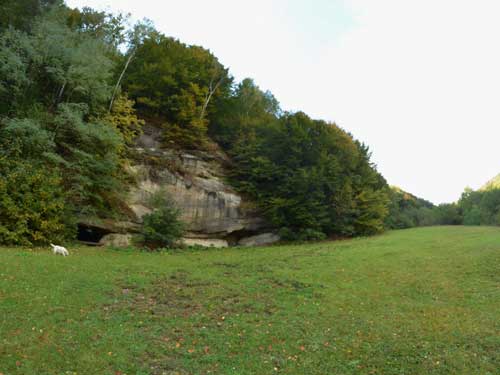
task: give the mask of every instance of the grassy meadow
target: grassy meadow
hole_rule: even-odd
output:
[[[69,247],[71,255],[66,258],[52,255],[48,249],[0,248],[0,375],[79,374],[141,375],[180,374],[290,374],[327,375],[342,374],[424,375],[431,374],[498,375],[500,371],[500,229],[487,227],[434,227],[391,232],[372,238],[261,248],[214,249],[167,253],[146,253],[135,250],[109,250],[85,247]]]

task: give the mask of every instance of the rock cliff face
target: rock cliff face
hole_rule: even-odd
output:
[[[258,233],[267,226],[249,202],[245,202],[242,197],[226,183],[226,168],[229,162],[226,156],[220,151],[211,152],[191,151],[187,152],[161,149],[158,140],[159,135],[155,129],[149,127],[137,142],[138,162],[130,168],[137,179],[137,185],[129,194],[128,205],[135,215],[135,222],[140,223],[142,216],[152,211],[148,201],[152,194],[160,192],[167,194],[181,211],[181,218],[187,225],[188,232],[187,237],[194,239],[221,239],[234,244],[243,237]]]
[[[143,135],[138,139],[134,160],[129,169],[136,180],[136,185],[130,190],[126,204],[131,215],[129,221],[115,222],[111,220],[81,221],[80,225],[83,230],[104,235],[100,244],[109,245],[130,241],[129,233],[136,233],[140,230],[143,216],[151,212],[150,199],[153,194],[166,194],[181,211],[181,218],[187,225],[187,233],[184,242],[189,245],[200,245],[222,247],[239,244],[244,239],[265,232],[268,226],[251,203],[246,201],[226,182],[227,168],[230,162],[225,154],[220,151],[207,152],[174,150],[162,148],[160,143],[161,132],[153,127],[146,127]]]
[[[242,198],[223,181],[224,176],[221,161],[205,153],[181,153],[171,151],[139,150],[145,154],[145,158],[153,158],[161,163],[166,163],[163,167],[146,163],[134,165],[131,169],[138,181],[137,185],[130,193],[128,203],[139,223],[143,215],[152,212],[148,202],[152,194],[160,192],[165,192],[180,210],[182,220],[186,223],[191,236],[210,238],[223,238],[235,232],[256,232],[264,227],[264,221],[258,217],[254,210],[246,209]]]

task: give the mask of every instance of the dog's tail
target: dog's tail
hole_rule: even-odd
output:
[[[51,243],[50,242],[50,246],[54,248],[55,247],[57,246],[55,245]]]

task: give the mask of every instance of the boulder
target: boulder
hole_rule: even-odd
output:
[[[261,234],[241,239],[238,243],[238,245],[243,246],[258,246],[269,245],[277,242],[280,241],[280,236],[276,234],[272,233],[264,233],[262,234]]]
[[[148,214],[152,212],[153,211],[149,208],[141,204],[133,204],[129,205],[129,207],[134,214],[136,218],[137,223],[142,223],[143,221],[143,217]]]
[[[224,248],[229,246],[228,242],[224,240],[218,239],[213,239],[191,238],[184,238],[182,242],[183,242],[184,245],[191,246],[216,247],[214,248]]]
[[[114,247],[123,248],[128,247],[132,245],[132,235],[130,234],[124,234],[113,233],[105,235],[100,241],[99,244],[100,245],[108,247]]]

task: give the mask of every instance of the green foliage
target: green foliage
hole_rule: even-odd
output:
[[[111,87],[108,82],[112,76],[112,63],[107,53],[108,49],[104,42],[89,35],[69,28],[66,24],[67,12],[64,8],[56,8],[34,23],[30,34],[10,29],[0,34],[0,95],[0,115],[26,114],[35,103],[49,109],[54,109],[61,103],[86,103],[92,113],[100,112],[111,94]]]
[[[500,189],[500,174],[489,180],[489,181],[478,190],[483,191],[485,191],[497,189]]]
[[[220,124],[234,123],[237,128],[232,130],[223,125],[214,131],[220,138],[235,162],[232,174],[232,182],[239,190],[255,199],[270,222],[278,228],[287,228],[284,232],[296,233],[297,238],[320,238],[307,233],[320,233],[324,235],[338,235],[345,236],[373,234],[382,231],[387,209],[386,183],[369,162],[369,154],[366,147],[353,140],[351,136],[333,124],[313,120],[303,113],[287,114],[278,118],[278,107],[267,93],[258,94],[258,88],[249,91],[250,80],[236,91],[235,101],[241,109],[249,96],[241,93],[253,91],[252,97],[256,98],[243,114],[239,110],[222,113]]]
[[[391,229],[400,229],[424,226],[429,226],[439,224],[439,219],[436,207],[432,203],[420,198],[419,198],[396,187],[390,187],[389,192],[388,190],[390,200],[389,209],[389,214],[386,220],[386,226]]]
[[[466,225],[500,225],[500,189],[496,187],[493,183],[486,184],[487,188],[476,191],[470,189],[466,189],[458,203],[457,206],[463,216],[463,223]]]
[[[108,56],[108,49],[106,44],[101,40],[95,38],[91,35],[70,29],[66,24],[68,15],[67,11],[53,11],[35,24],[33,32],[34,41],[39,59],[33,67],[33,74],[45,73],[39,79],[35,92],[40,97],[44,98],[44,105],[54,106],[64,102],[81,103],[86,103],[92,113],[102,110],[111,95],[111,87],[109,82],[112,76],[112,62]],[[49,94],[43,96],[42,90]]]
[[[120,132],[126,145],[133,146],[133,142],[135,138],[142,134],[142,128],[145,124],[144,120],[138,118],[134,106],[134,101],[130,100],[126,94],[122,94],[113,102],[113,106],[111,112],[103,118],[112,124],[112,126]]]
[[[474,206],[472,209],[465,212],[463,222],[464,220],[464,225],[472,225],[472,226],[476,225],[481,225],[482,219],[482,215],[480,207]]]
[[[61,208],[61,177],[57,170],[53,168],[57,155],[53,153],[55,145],[50,134],[41,128],[39,124],[32,120],[26,119],[11,119],[0,125],[0,153],[2,177],[6,194],[3,198],[3,204],[12,203],[9,209],[4,206],[4,227],[8,227],[8,221],[17,222],[26,230],[17,232],[16,243],[29,243],[33,241],[37,242],[40,238],[40,234],[29,233],[27,228],[34,228],[25,225],[20,216],[30,217],[38,212],[47,210],[56,223],[63,216],[63,212],[54,212],[49,207]],[[54,236],[59,237],[58,230],[54,230]],[[54,207],[49,199],[54,199]],[[5,236],[0,242],[8,240]],[[35,200],[36,204],[30,206]],[[53,220],[49,216],[47,220]],[[52,226],[46,225],[46,229]]]
[[[56,145],[53,138],[53,134],[42,127],[39,121],[35,119],[9,119],[5,121],[3,127],[0,123],[0,143],[1,149],[0,154],[10,158],[20,158],[39,161],[44,160],[55,160],[56,158],[54,153]]]
[[[455,204],[442,204],[437,207],[437,211],[438,223],[441,225],[461,225],[463,222],[463,218],[460,211],[459,207]]]
[[[12,29],[9,29],[0,34],[0,116],[12,113],[23,103],[33,80],[29,73],[31,64],[36,58],[36,51],[31,38],[24,32]]]
[[[432,224],[447,225],[466,225],[475,226],[479,225],[500,226],[500,189],[495,187],[494,179],[479,190],[475,191],[467,187],[457,203],[446,204],[442,204],[428,211],[429,216],[424,215],[424,219],[428,220],[432,219]]]
[[[498,178],[495,178],[479,190],[475,191],[467,187],[457,203],[439,205],[437,208],[433,210],[436,217],[436,222],[441,225],[461,225],[461,224],[473,226],[481,225],[494,226],[500,226],[500,190],[496,187],[495,182]]]
[[[50,242],[60,241],[68,235],[71,229],[71,223],[65,201],[65,197],[61,178],[56,171],[50,170],[39,163],[26,162],[21,160],[13,160],[0,156],[0,207],[0,243],[20,245],[46,244]]]
[[[125,22],[128,16],[121,14],[116,15],[102,11],[98,11],[88,7],[84,7],[81,9],[76,8],[67,10],[66,24],[72,29],[88,35],[93,39],[101,41],[108,45],[112,54],[117,52],[118,47],[126,42],[126,31]]]
[[[52,6],[58,5],[61,6],[63,0],[17,0],[13,1],[7,0],[3,0],[0,4],[0,32],[10,27],[23,30],[28,30],[31,26],[34,19]]]
[[[34,119],[13,119],[5,121],[5,125],[0,130],[2,148],[0,155],[8,156],[10,161],[15,159],[38,162],[44,162],[47,168],[57,169],[63,177],[60,183],[65,187],[67,203],[78,213],[85,214],[97,214],[111,210],[122,189],[121,165],[117,154],[122,144],[122,139],[118,132],[104,122],[97,121],[90,123],[84,121],[85,106],[77,105],[61,104],[57,113],[42,125]]]
[[[264,92],[249,78],[235,86],[227,70],[210,51],[200,47],[188,45],[160,33],[147,21],[136,24],[132,30],[126,31],[126,17],[86,8],[70,9],[57,1],[23,0],[18,4],[34,6],[24,13],[17,5],[0,5],[0,75],[0,156],[18,166],[25,162],[52,171],[64,193],[64,206],[77,215],[107,217],[119,214],[127,177],[123,167],[127,162],[127,153],[145,122],[140,117],[163,128],[164,146],[192,149],[209,148],[212,137],[233,159],[231,180],[239,191],[253,198],[269,221],[289,239],[309,240],[335,236],[368,235],[381,232],[385,228],[432,224],[433,207],[416,205],[407,208],[402,200],[388,192],[386,182],[371,162],[368,148],[334,124],[313,120],[303,113],[283,113],[276,98],[269,92]],[[176,234],[175,213],[164,206],[148,217],[146,237],[152,242],[171,243]],[[174,229],[163,234],[159,226],[166,223]],[[494,214],[480,220],[494,221],[498,214]],[[129,50],[120,52],[125,43]]]
[[[180,212],[164,192],[160,193],[154,194],[151,204],[155,208],[153,212],[144,216],[142,230],[143,240],[146,245],[153,248],[164,247],[170,247],[175,246],[176,242],[184,235],[185,227],[180,218]]]
[[[396,188],[391,189],[390,195],[391,199],[390,214],[386,221],[387,227],[395,229],[434,225],[500,225],[500,189],[496,188],[494,183],[495,178],[478,191],[467,188],[462,195],[461,199],[456,203],[442,204],[436,207],[429,202],[415,197],[408,193]]]
[[[383,232],[385,228],[384,221],[388,213],[387,205],[388,203],[388,198],[386,192],[382,187],[377,188],[365,187],[355,198],[354,229],[354,235],[371,235]]]
[[[104,121],[85,122],[84,118],[87,112],[86,105],[68,104],[61,104],[52,124],[52,128],[59,153],[62,159],[61,167],[64,172],[64,186],[70,194],[69,199],[79,214],[86,215],[104,214],[111,210],[122,192],[121,167],[119,156],[123,140],[118,131],[111,127]]]
[[[257,132],[265,132],[270,125],[277,122],[277,118],[281,114],[281,110],[278,101],[269,91],[263,93],[260,89],[251,79],[247,78],[237,85],[229,98],[223,98],[218,105],[210,123],[209,130],[209,135],[219,144],[225,149],[231,149],[239,142],[243,140],[245,141]]]
[[[124,191],[123,185],[124,175],[119,157],[140,123],[126,98],[118,100],[116,108],[109,116],[105,112],[111,92],[112,64],[112,43],[107,40],[110,31],[100,32],[90,26],[100,19],[88,20],[92,12],[87,12],[85,21],[78,23],[71,18],[75,13],[63,6],[58,6],[31,21],[30,27],[23,31],[10,28],[0,32],[0,156],[10,174],[7,181],[16,181],[26,187],[19,190],[13,199],[14,192],[9,192],[9,217],[16,222],[15,216],[23,213],[30,218],[44,210],[54,216],[55,222],[31,219],[24,226],[22,218],[17,221],[25,229],[16,231],[16,238],[4,236],[0,241],[21,243],[46,242],[52,230],[53,238],[58,238],[64,229],[56,225],[69,210],[74,215],[98,215],[109,216],[116,212]],[[33,206],[17,204],[19,211],[13,211],[13,204],[23,198]],[[17,175],[26,169],[26,181],[21,181]],[[53,212],[63,206],[59,216]],[[46,176],[41,176],[41,170],[46,170]],[[37,203],[33,203],[31,197],[37,197]],[[110,21],[101,21],[102,25]]]
[[[130,53],[135,53],[123,81],[123,87],[136,102],[140,113],[145,116],[158,118],[163,124],[167,144],[176,144],[183,147],[192,148],[200,148],[206,140],[207,127],[208,121],[203,111],[209,114],[214,111],[214,106],[220,97],[228,94],[231,81],[227,71],[209,51],[197,46],[188,46],[172,38],[167,37],[151,30],[149,35],[140,42]]]

